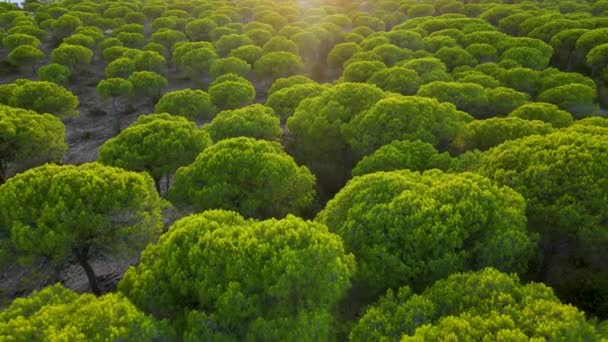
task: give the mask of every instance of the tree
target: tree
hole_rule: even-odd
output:
[[[386,65],[382,62],[378,61],[357,61],[349,64],[345,66],[342,77],[343,81],[348,82],[366,82],[374,74],[379,71],[386,69]]]
[[[298,161],[307,165],[318,176],[320,185],[329,197],[342,186],[350,175],[350,171],[356,162],[345,135],[345,128],[356,115],[367,110],[384,96],[383,91],[374,85],[361,83],[341,83],[335,86],[326,88],[321,95],[301,101],[294,114],[287,121],[287,128],[295,137],[294,155]]]
[[[450,76],[445,65],[439,59],[432,57],[426,57],[424,58],[419,58],[406,61],[403,63],[399,63],[398,67],[399,66],[416,71],[425,83],[436,81],[447,81],[452,80]]]
[[[242,137],[223,140],[203,151],[191,165],[178,169],[174,184],[170,190],[169,197],[172,202],[181,207],[191,207],[196,211],[217,208],[235,210],[248,217],[282,217],[289,213],[298,214],[308,209],[312,204],[315,193],[315,178],[306,167],[299,167],[291,157],[286,154],[278,143]]]
[[[539,90],[540,86],[540,73],[536,70],[531,69],[529,68],[517,67],[506,70],[501,73],[500,78],[501,82],[507,87],[512,88],[517,91],[529,93],[532,96],[536,96]]]
[[[77,34],[77,33],[63,39],[63,43],[65,43],[69,45],[79,45],[87,48],[92,49],[96,46],[96,42],[94,38],[87,35],[81,34]]]
[[[263,45],[263,53],[266,54],[273,52],[277,52],[281,51],[288,52],[298,55],[299,51],[298,46],[294,42],[287,38],[282,36],[274,36]]]
[[[326,340],[331,338],[332,317],[330,312],[347,291],[354,268],[353,255],[345,254],[342,242],[337,236],[328,232],[325,226],[289,215],[281,220],[272,219],[263,221],[248,220],[232,211],[212,210],[184,218],[176,222],[157,244],[150,245],[144,252],[139,265],[128,270],[118,289],[132,300],[138,307],[159,317],[166,317],[177,323],[183,322],[181,331],[185,340],[300,340]]]
[[[238,109],[221,111],[208,125],[204,126],[206,130],[214,141],[218,141],[230,138],[243,136],[273,141],[279,141],[282,132],[279,119],[272,108],[257,104],[244,107]]]
[[[373,299],[388,289],[408,284],[416,291],[420,291],[433,282],[452,273],[489,266],[493,266],[509,272],[526,270],[528,261],[535,251],[535,241],[526,230],[525,202],[521,195],[509,188],[496,186],[489,179],[472,173],[450,174],[437,170],[432,170],[421,173],[406,170],[374,173],[354,178],[335,196],[317,216],[316,220],[325,224],[344,239],[348,251],[352,252],[357,259],[358,269],[353,281],[356,292],[365,299]]]
[[[430,4],[417,4],[410,6],[407,12],[407,13],[410,18],[421,17],[432,16],[434,15],[436,10],[434,6]]]
[[[579,83],[573,83],[571,84],[563,85],[546,90],[538,96],[537,101],[552,103],[556,105],[561,109],[568,111],[576,118],[583,117],[592,114],[596,110],[598,106],[595,100],[597,93],[593,88]]]
[[[608,301],[608,293],[605,281],[607,273],[600,261],[602,252],[607,246],[608,240],[605,229],[600,229],[608,216],[608,209],[598,204],[604,202],[608,187],[603,170],[608,166],[608,139],[606,134],[594,134],[567,129],[543,136],[535,135],[502,144],[487,152],[477,168],[479,172],[491,178],[499,184],[510,186],[523,195],[528,203],[527,213],[530,229],[541,233],[543,253],[536,275],[537,279],[551,285],[564,300],[573,303],[589,312],[606,316],[605,306]],[[564,250],[563,245],[571,246]]]
[[[324,87],[316,83],[305,83],[303,84],[298,84],[277,90],[271,93],[267,98],[266,105],[272,108],[277,115],[284,121],[291,117],[302,100],[320,95],[323,91]]]
[[[135,61],[133,59],[125,57],[121,57],[114,60],[107,65],[105,69],[105,74],[107,78],[121,78],[125,79],[129,77],[132,73],[136,71]]]
[[[268,91],[268,96],[272,95],[273,93],[282,89],[296,85],[305,84],[316,84],[316,82],[306,76],[302,75],[295,75],[285,78],[280,78],[275,80],[272,84]]]
[[[15,87],[10,102],[12,106],[33,110],[39,113],[50,113],[59,116],[73,116],[78,115],[77,108],[79,104],[78,97],[63,87],[54,83],[43,81],[27,81]]]
[[[140,33],[119,32],[121,33],[119,33],[114,36],[124,44],[124,46],[131,48],[139,48],[143,47],[146,41],[146,39],[144,35]]]
[[[18,33],[14,33],[5,36],[2,40],[2,46],[8,50],[9,52],[16,48],[20,46],[25,45],[31,46],[37,48],[41,45],[41,41],[34,36],[26,34]]]
[[[230,51],[229,56],[238,58],[245,61],[250,65],[254,65],[257,60],[263,55],[263,51],[261,47],[253,45],[245,45],[234,49]]]
[[[507,141],[516,139],[531,135],[537,134],[541,135],[550,133],[554,130],[550,124],[535,120],[533,121],[526,120],[515,117],[510,117],[506,118],[493,118],[482,120],[475,120],[467,123],[466,127],[456,139],[453,143],[455,147],[462,151],[477,149],[484,151]]]
[[[540,92],[543,92],[552,88],[571,84],[576,83],[584,85],[593,89],[593,91],[596,91],[596,84],[594,80],[579,73],[575,72],[562,72],[556,69],[550,68],[552,69],[547,69],[540,74]]]
[[[140,311],[126,298],[120,294],[109,294],[99,297],[89,294],[80,295],[66,288],[59,284],[55,284],[33,293],[27,297],[14,300],[0,315],[0,339],[33,340],[57,339],[70,340],[98,340],[145,339],[149,340],[167,338],[160,324],[152,318]]]
[[[155,113],[162,113],[166,112],[175,115],[180,115],[192,120],[208,120],[212,118],[216,112],[216,109],[211,100],[211,97],[205,92],[201,90],[187,89],[183,89],[164,94],[157,103],[155,107]]]
[[[501,56],[501,60],[509,59],[515,61],[521,65],[521,66],[537,70],[543,70],[548,66],[551,56],[550,54],[548,55],[543,54],[543,52],[533,48],[525,47],[513,47],[503,52]]]
[[[39,114],[32,111],[0,105],[0,186],[9,178],[9,167],[21,171],[19,165],[35,166],[47,162],[60,162],[67,149],[65,141],[65,127],[58,118],[48,114]]]
[[[133,89],[133,93],[139,96],[144,96],[152,98],[154,103],[160,97],[162,89],[168,86],[167,79],[160,75],[154,72],[150,71],[138,71],[133,73],[129,76],[128,81],[132,83]]]
[[[167,187],[166,194],[170,181],[170,177],[179,167],[191,164],[201,151],[212,144],[209,134],[197,128],[196,124],[183,117],[173,116],[167,113],[140,116],[134,123],[117,136],[106,141],[99,149],[99,156],[98,161],[104,164],[119,167],[127,170],[148,172],[153,178],[158,193],[162,194],[160,185],[163,178]]]
[[[385,33],[385,36],[388,37],[391,43],[402,48],[406,48],[410,49],[414,51],[418,50],[422,50],[424,47],[424,42],[420,33],[410,30],[394,29]]]
[[[569,112],[559,109],[556,105],[547,103],[537,102],[539,103],[530,103],[522,105],[507,115],[510,117],[516,117],[528,120],[538,120],[549,123],[555,128],[561,128],[569,126],[573,123],[574,120],[572,116]]]
[[[476,117],[481,117],[485,115],[485,110],[488,104],[488,99],[485,89],[481,85],[473,83],[447,82],[436,81],[421,86],[417,94],[419,96],[434,98],[442,102],[449,102],[455,105],[458,109],[466,112]]]
[[[53,82],[60,85],[67,83],[71,75],[69,68],[60,64],[52,63],[38,68],[38,76],[41,81]]]
[[[0,187],[0,226],[3,230],[2,235],[9,242],[3,244],[5,254],[16,254],[21,261],[33,262],[40,258],[52,261],[56,266],[62,266],[72,259],[76,260],[85,271],[92,291],[96,294],[100,293],[95,273],[90,263],[92,256],[106,253],[137,252],[147,244],[157,238],[162,228],[162,221],[159,198],[152,181],[147,175],[93,163],[76,166],[70,165],[60,166],[47,164],[16,175]]]
[[[569,30],[564,30],[556,34],[551,38],[550,43],[555,50],[556,56],[560,63],[567,71],[571,71],[574,66],[576,52],[576,48],[575,50],[577,40],[585,33],[590,30],[584,29],[567,29]]]
[[[514,340],[547,339],[583,339],[596,340],[606,336],[592,321],[586,321],[584,313],[570,305],[562,304],[555,296],[551,288],[539,283],[522,284],[516,275],[509,275],[492,268],[486,268],[480,271],[454,274],[445,279],[438,281],[419,295],[415,294],[407,287],[403,287],[396,291],[390,290],[375,304],[369,307],[350,334],[350,341],[389,340],[415,341],[424,340],[446,340],[455,338],[463,340],[494,340],[503,338]]]
[[[222,75],[227,73],[231,73],[236,74],[240,76],[244,76],[251,71],[251,66],[245,61],[235,57],[228,57],[226,58],[218,59],[213,62],[210,67],[210,73],[213,78],[216,78]]]
[[[382,146],[390,143],[395,140],[421,140],[444,150],[448,145],[464,128],[466,123],[472,120],[472,116],[457,110],[451,103],[441,103],[434,99],[415,96],[399,96],[387,97],[379,101],[367,111],[354,117],[348,127],[348,141],[359,158],[360,157],[370,154]]]
[[[401,48],[395,45],[389,44],[382,44],[372,49],[372,52],[379,56],[382,62],[386,65],[390,67],[401,61],[412,58],[414,53],[409,49],[405,48]]]
[[[223,57],[226,57],[230,51],[239,47],[247,45],[252,45],[253,41],[245,35],[233,34],[229,34],[223,36],[213,43],[218,54]]]
[[[54,49],[51,53],[51,62],[64,65],[67,67],[73,72],[76,70],[88,65],[92,62],[93,52],[88,48],[83,46],[77,45],[70,45],[65,43]]]
[[[498,53],[496,47],[490,44],[473,43],[466,47],[466,51],[481,63],[496,62],[498,58]]]
[[[78,17],[68,14],[64,14],[51,23],[51,27],[54,33],[56,40],[60,41],[64,38],[69,36],[74,33],[76,29],[82,25],[82,21]]]
[[[207,48],[198,48],[187,52],[184,54],[180,61],[183,68],[186,73],[190,79],[195,80],[202,77],[207,73],[208,73],[211,65],[218,57],[216,53],[213,49]]]
[[[183,32],[175,30],[169,29],[162,29],[157,31],[151,35],[150,40],[152,42],[158,43],[162,45],[169,51],[171,51],[175,43],[187,40],[186,36]]]
[[[97,85],[96,90],[97,94],[103,99],[111,98],[112,107],[114,108],[113,114],[117,131],[121,130],[120,120],[119,101],[126,98],[132,94],[133,90],[133,84],[128,80],[120,78],[109,78],[100,81]]]
[[[362,52],[363,50],[358,44],[351,42],[347,43],[336,44],[331,50],[327,58],[327,64],[331,67],[338,70],[342,68],[343,64],[357,52]]]
[[[423,171],[433,169],[447,170],[452,162],[452,159],[447,152],[439,153],[433,145],[419,140],[412,141],[408,140],[396,140],[388,144],[383,146],[361,160],[352,171],[352,176],[359,176],[380,171],[390,171],[406,169],[414,171]]]
[[[500,87],[492,89],[486,89],[486,93],[488,101],[488,104],[485,115],[478,116],[478,118],[484,117],[505,116],[516,108],[526,103],[530,100],[530,96],[526,93],[519,92],[510,88]]]
[[[590,50],[587,56],[587,64],[591,69],[591,74],[595,76],[599,76],[601,70],[608,66],[608,42],[601,45],[599,45]]]
[[[209,19],[198,19],[190,22],[185,26],[185,32],[189,38],[193,41],[201,41],[209,39],[209,32],[218,26],[213,20]]]
[[[469,66],[473,67],[477,65],[478,61],[466,50],[459,47],[443,47],[438,50],[434,53],[434,57],[440,59],[446,66],[448,70],[452,70],[457,67],[462,66]]]
[[[245,80],[246,81],[225,81],[212,84],[208,90],[212,103],[217,107],[223,109],[235,109],[251,103],[255,98],[256,94],[255,89],[251,83]]]
[[[153,51],[144,51],[137,54],[134,58],[134,64],[137,71],[152,71],[157,73],[161,73],[166,67],[166,60],[162,55],[157,52]]]
[[[368,79],[368,83],[374,84],[385,91],[390,92],[399,93],[405,95],[412,95],[416,94],[423,81],[418,75],[416,71],[400,67],[392,67],[380,70],[376,72]]]
[[[254,70],[258,76],[270,79],[285,78],[299,73],[304,70],[304,64],[299,56],[289,52],[281,51],[275,52],[266,53],[255,62],[254,66]]]
[[[11,51],[8,55],[8,60],[12,63],[24,67],[31,67],[33,72],[35,73],[36,66],[44,57],[44,53],[37,48],[29,45],[21,45]]]

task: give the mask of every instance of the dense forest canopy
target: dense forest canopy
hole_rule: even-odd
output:
[[[30,0],[0,3],[0,341],[105,341],[109,340],[176,341],[350,341],[521,340],[608,341],[608,71],[608,0]]]

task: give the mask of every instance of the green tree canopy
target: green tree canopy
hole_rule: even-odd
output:
[[[133,59],[125,57],[121,57],[114,60],[107,65],[105,69],[105,74],[107,78],[121,78],[125,79],[129,77],[132,73],[136,71],[135,61]]]
[[[169,184],[169,178],[179,167],[191,164],[201,151],[212,144],[209,134],[199,129],[194,123],[183,117],[173,116],[167,113],[140,116],[132,125],[123,131],[117,136],[106,141],[99,149],[99,156],[98,161],[104,164],[114,166],[133,171],[147,171],[155,181],[157,191],[161,194],[160,182],[162,177],[165,177],[167,188]]]
[[[389,289],[408,284],[418,291],[436,280],[455,272],[492,266],[508,271],[525,271],[535,248],[534,240],[529,236],[526,227],[525,202],[521,195],[509,188],[496,186],[488,179],[473,173],[449,174],[435,169],[422,173],[404,170],[398,171],[373,173],[354,178],[337,194],[317,216],[317,220],[325,224],[344,239],[347,249],[355,255],[358,267],[354,282],[360,296],[371,299]]]
[[[327,58],[327,64],[331,67],[337,69],[341,69],[344,63],[356,53],[364,50],[357,44],[352,42],[347,43],[336,44],[331,50]]]
[[[217,208],[235,210],[248,217],[282,217],[289,213],[299,214],[308,209],[312,203],[315,195],[315,178],[306,167],[297,165],[293,159],[285,153],[278,143],[242,137],[223,140],[203,151],[191,165],[178,169],[169,197],[175,204],[184,207],[190,207],[196,211]]]
[[[325,89],[320,96],[306,99],[301,101],[294,114],[287,121],[287,126],[290,132],[296,137],[295,154],[298,160],[306,164],[317,175],[322,186],[330,193],[339,189],[350,175],[350,171],[355,162],[347,138],[345,130],[350,122],[356,115],[369,109],[379,100],[384,97],[383,91],[374,85],[361,83],[341,83],[333,87]]]
[[[528,120],[538,120],[549,123],[555,128],[561,128],[566,127],[572,124],[574,120],[572,116],[569,112],[559,109],[556,105],[542,102],[534,102],[525,104],[517,108],[507,115],[510,117],[516,117]]]
[[[132,83],[133,89],[133,94],[140,96],[150,97],[153,101],[153,102],[160,97],[163,88],[167,87],[168,83],[167,79],[159,74],[151,71],[138,71],[133,73],[128,77],[128,81]]]
[[[74,258],[86,272],[92,292],[100,294],[95,273],[90,263],[92,256],[106,253],[137,252],[159,236],[163,224],[160,209],[160,201],[151,178],[144,174],[126,171],[118,168],[92,163],[78,166],[69,165],[61,166],[47,164],[16,175],[0,187],[0,222],[3,251],[5,255],[15,255],[23,262],[33,262],[41,258],[61,266]]]
[[[212,118],[216,112],[216,108],[211,101],[209,94],[201,90],[189,89],[183,89],[164,94],[157,103],[155,107],[155,113],[161,113],[166,112],[171,114],[184,116],[191,120],[198,120],[202,119],[207,120]]]
[[[531,121],[514,117],[508,117],[506,118],[493,118],[482,120],[475,120],[468,123],[465,128],[455,140],[453,144],[458,149],[462,151],[477,149],[485,151],[506,141],[512,140],[535,134],[547,134],[553,131],[552,126],[548,123],[536,120]]]
[[[319,96],[325,88],[317,83],[304,83],[302,84],[297,84],[274,91],[267,97],[266,105],[274,109],[275,113],[283,120],[286,120],[293,115],[300,102],[306,98]]]
[[[111,99],[111,102],[113,111],[114,123],[116,130],[120,131],[121,127],[120,120],[120,101],[125,99],[133,94],[133,84],[128,80],[121,78],[106,78],[108,79],[103,79],[97,84],[96,89],[98,96],[105,100],[106,99]]]
[[[304,70],[304,65],[302,62],[301,57],[292,53],[283,51],[279,51],[277,52],[270,52],[263,55],[254,63],[254,70],[258,76],[270,79],[285,78],[300,73]]]
[[[92,63],[93,53],[89,48],[83,46],[77,45],[70,45],[65,43],[54,49],[51,53],[51,62],[64,65],[72,71],[80,69]]]
[[[255,99],[256,93],[254,86],[249,81],[245,80],[233,81],[228,80],[215,83],[210,86],[208,90],[211,100],[215,106],[221,109],[235,109],[251,103]],[[230,76],[235,74],[226,74]]]
[[[78,115],[77,108],[79,104],[78,97],[63,87],[52,82],[40,81],[25,81],[19,83],[12,92],[12,96],[9,101],[9,105],[35,111],[39,113],[50,113],[61,117]]]
[[[16,65],[23,67],[31,67],[35,73],[35,67],[44,57],[44,53],[37,48],[29,45],[21,45],[12,50],[8,55],[8,61]]]
[[[262,221],[248,220],[231,211],[213,210],[183,218],[175,223],[157,244],[150,244],[143,253],[140,264],[128,270],[118,288],[139,307],[159,317],[171,317],[187,340],[328,340],[332,334],[332,309],[346,292],[355,266],[352,255],[346,254],[340,237],[330,233],[324,225],[300,219],[290,215],[280,220],[273,219]]]
[[[442,149],[446,148],[451,141],[464,129],[466,123],[472,120],[471,116],[457,109],[451,103],[441,103],[434,99],[417,96],[405,96],[397,95],[380,100],[367,111],[358,115],[349,124],[349,137],[348,141],[359,157],[369,154],[384,145],[396,140],[422,140]]]
[[[478,115],[478,118],[484,118],[500,116],[504,116],[512,111],[528,102],[530,100],[530,96],[526,93],[516,91],[510,88],[501,87],[492,88],[486,89],[486,95],[488,100],[484,115]]]
[[[485,110],[488,104],[488,100],[486,92],[483,86],[473,83],[448,82],[436,81],[421,86],[417,94],[420,96],[434,98],[442,102],[449,102],[455,105],[458,109],[466,112],[476,117],[483,117],[485,114]]]
[[[540,283],[521,284],[516,275],[509,275],[492,268],[486,268],[477,272],[453,274],[446,279],[438,281],[421,294],[414,294],[406,286],[396,291],[389,290],[385,296],[367,310],[350,334],[350,341],[388,340],[417,341],[456,339],[461,340],[499,340],[503,338],[509,340],[563,340],[580,339],[597,340],[607,336],[592,322],[586,321],[584,313],[570,305],[563,304],[556,298],[551,289]]]
[[[62,340],[81,341],[126,340],[140,339],[151,340],[166,337],[160,324],[151,317],[138,310],[130,301],[120,294],[109,294],[99,297],[89,294],[80,295],[60,285],[56,284],[35,292],[25,298],[20,298],[13,301],[10,306],[0,313],[0,339],[40,341],[47,340]]]
[[[219,113],[205,128],[209,133],[213,141],[219,141],[225,139],[242,136],[274,141],[279,140],[282,132],[279,119],[271,107],[267,107],[259,104],[256,104],[232,110],[226,110]]]
[[[41,45],[41,41],[34,36],[26,34],[18,33],[14,33],[5,36],[2,40],[2,46],[8,50],[11,51],[16,48],[23,45],[28,45],[37,48]]]
[[[343,75],[342,76],[342,80],[346,82],[366,82],[374,74],[379,71],[386,69],[386,65],[380,61],[358,61],[350,63],[344,67]]]
[[[412,95],[416,94],[423,81],[419,76],[416,71],[400,67],[393,67],[380,70],[376,72],[368,79],[368,83],[374,84],[385,91],[403,94],[404,95]]]
[[[608,183],[604,172],[608,167],[608,134],[588,134],[574,130],[553,133],[545,136],[536,135],[505,143],[487,152],[477,170],[501,184],[513,187],[525,197],[528,204],[527,211],[530,228],[541,233],[544,251],[542,263],[539,267],[539,280],[546,281],[564,298],[591,312],[598,310],[603,315],[607,314],[602,308],[608,303],[608,293],[605,281],[607,274],[598,257],[608,246],[608,237],[605,229],[601,229],[608,216],[608,209],[599,203],[605,203],[608,192]],[[563,250],[561,241],[565,241],[573,247]],[[588,279],[583,284],[580,279]]]
[[[229,73],[238,74],[236,75],[245,76],[251,70],[251,66],[245,61],[235,57],[228,57],[215,60],[210,67],[210,73],[213,78],[216,78],[224,74]]]
[[[38,76],[41,81],[53,82],[60,85],[67,83],[71,75],[69,68],[60,64],[52,63],[38,68]]]
[[[285,78],[279,78],[274,81],[268,91],[268,96],[272,95],[275,92],[285,88],[297,85],[304,84],[317,83],[306,76],[302,75],[295,75]]]
[[[197,48],[186,52],[180,60],[181,65],[184,69],[185,73],[193,80],[199,79],[205,75],[209,71],[212,64],[218,57],[217,53],[213,49],[209,48]]]
[[[0,105],[0,184],[4,183],[9,175],[10,168],[15,168],[18,172],[22,168],[15,164],[24,164],[28,166],[38,165],[47,162],[60,162],[68,148],[65,142],[65,127],[58,118],[49,114],[39,114],[32,111]]]
[[[447,170],[452,162],[452,158],[447,152],[439,153],[432,144],[418,140],[413,141],[407,140],[396,140],[388,144],[383,146],[361,160],[352,171],[352,176],[359,176],[380,171],[390,171],[406,169],[414,171],[423,171],[436,168],[442,170]]]
[[[451,78],[444,63],[440,60],[436,58],[432,57],[425,57],[423,58],[418,58],[406,61],[397,65],[399,66],[416,71],[425,83],[436,81],[447,81],[451,80]]]
[[[598,106],[595,100],[597,94],[595,89],[585,85],[577,83],[570,84],[559,86],[546,90],[538,96],[537,101],[542,102],[552,103],[556,105],[561,109],[568,111],[576,118],[587,116],[595,112]]]

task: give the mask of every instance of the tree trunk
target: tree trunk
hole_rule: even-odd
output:
[[[88,279],[90,286],[92,292],[97,296],[101,295],[101,292],[98,286],[97,279],[93,269],[88,261],[88,246],[78,249],[74,249],[74,253],[79,263],[84,270]]]
[[[0,185],[4,184],[6,181],[6,180],[7,174],[6,176],[7,168],[7,163],[1,160],[0,161]]]
[[[160,197],[161,195],[162,197],[161,191],[160,178],[156,177],[153,177],[156,189]]]
[[[165,176],[166,183],[165,186],[165,196],[169,195],[168,194],[170,183],[170,175],[168,172]]]

